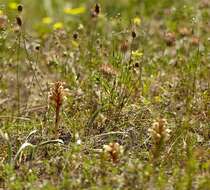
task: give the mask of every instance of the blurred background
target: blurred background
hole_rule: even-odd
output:
[[[89,0],[28,0],[0,0],[0,8],[1,14],[6,14],[11,20],[17,13],[15,11],[18,4],[22,4],[24,6],[24,10],[22,14],[24,18],[24,24],[29,28],[34,29],[40,32],[41,34],[46,32],[52,28],[52,27],[56,28],[63,27],[68,28],[69,26],[73,27],[79,23],[86,24],[89,18],[91,9],[95,3],[100,3],[102,11],[101,17],[108,18],[119,16],[123,22],[129,23],[133,17],[137,16],[140,17],[144,16],[144,19],[151,19],[150,16],[152,12],[152,16],[157,18],[164,14],[164,10],[171,7],[176,5],[176,1],[172,0],[168,1],[169,0],[121,0],[111,1],[99,0],[97,1]],[[186,6],[188,10],[184,10],[186,15],[190,10],[194,0],[183,0],[182,2],[187,5],[189,2],[191,6]],[[182,5],[179,2],[178,5]]]

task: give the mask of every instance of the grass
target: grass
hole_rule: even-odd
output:
[[[210,189],[210,151],[209,146],[210,128],[210,59],[209,55],[210,45],[209,41],[210,25],[210,2],[206,0],[190,0],[180,1],[154,0],[142,1],[138,0],[100,1],[88,1],[80,0],[71,2],[62,0],[46,0],[41,2],[29,0],[16,1],[4,0],[0,2],[0,160],[0,189],[18,190],[27,189],[131,189],[165,189],[190,190],[194,189],[205,190]]]

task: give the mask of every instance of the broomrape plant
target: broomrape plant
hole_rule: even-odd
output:
[[[108,155],[108,157],[114,162],[112,163],[117,163],[119,161],[120,155],[122,155],[124,151],[123,146],[122,146],[118,143],[109,143],[108,145],[104,145],[103,147],[104,151],[104,153]]]
[[[151,128],[148,129],[149,135],[151,136],[152,146],[152,151],[153,159],[155,159],[159,157],[160,153],[163,149],[165,144],[169,139],[171,130],[167,128],[167,124],[168,124],[166,119],[161,118],[156,120],[155,120],[152,125]]]
[[[53,86],[50,89],[49,96],[48,94],[49,101],[53,106],[55,109],[55,122],[54,131],[56,139],[58,137],[58,133],[60,118],[60,111],[64,101],[65,101],[67,95],[69,91],[68,89],[64,88],[65,83],[60,81],[57,81],[57,82],[50,84]]]

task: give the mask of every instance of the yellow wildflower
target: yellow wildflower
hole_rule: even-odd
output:
[[[0,15],[3,15],[3,11],[1,9],[0,11]]]
[[[79,45],[74,39],[72,42],[72,46],[76,48],[80,47],[79,46]]]
[[[86,11],[85,7],[80,7],[76,8],[64,8],[64,12],[65,14],[76,15],[84,13]]]
[[[51,24],[53,21],[51,17],[45,17],[43,18],[42,19],[42,23],[45,24]]]
[[[160,96],[155,96],[155,102],[157,103],[161,103],[162,100]]]
[[[133,22],[136,26],[140,26],[141,24],[141,19],[139,17],[135,17],[133,20]]]
[[[54,30],[58,30],[63,28],[63,23],[61,22],[56,22],[55,24],[54,22],[53,28]]]
[[[18,4],[15,2],[10,2],[8,5],[9,8],[13,10],[17,9]]]
[[[134,51],[132,51],[132,56],[134,56],[136,58],[141,58],[143,55],[143,53],[138,50]]]

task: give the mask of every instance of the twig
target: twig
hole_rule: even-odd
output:
[[[109,132],[97,135],[91,137],[87,137],[91,139],[93,138],[97,138],[105,136],[113,135],[120,134],[124,135],[127,134],[128,136],[128,132],[114,131],[110,132]]]
[[[10,118],[16,119],[28,121],[32,120],[29,118],[22,117],[8,116],[0,116],[0,119],[7,119],[5,118],[12,119]]]

